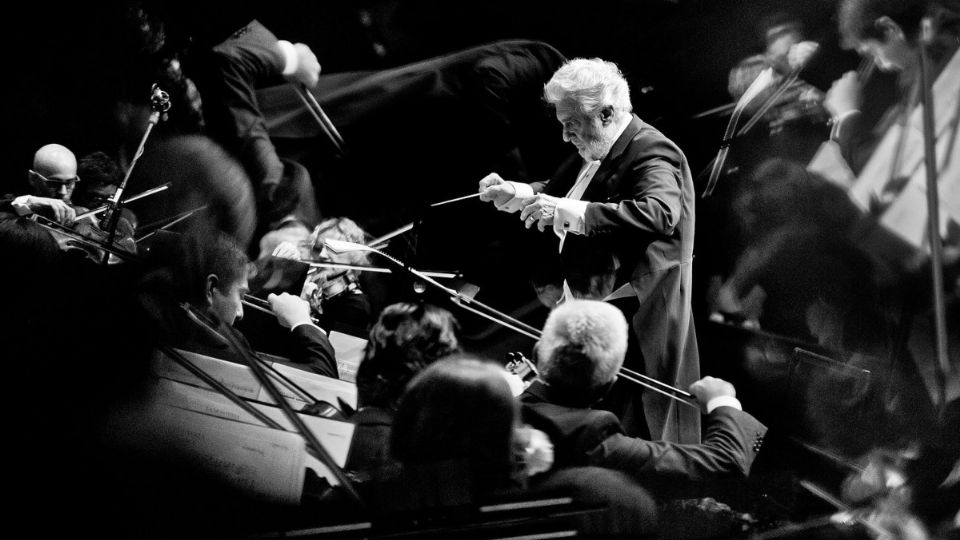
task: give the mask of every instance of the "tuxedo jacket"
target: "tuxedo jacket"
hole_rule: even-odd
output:
[[[555,467],[583,466],[588,465],[621,470],[635,477],[645,486],[655,491],[727,477],[746,477],[762,445],[767,428],[750,414],[731,407],[719,407],[706,417],[705,437],[702,444],[680,444],[661,441],[652,441],[626,436],[616,416],[609,412],[575,406],[576,400],[567,398],[538,380],[521,397],[524,422],[547,433],[554,445]]]
[[[335,352],[325,332],[318,327],[308,324],[302,324],[287,332],[289,358],[281,359],[271,358],[272,361],[328,377],[339,378]],[[174,343],[178,348],[238,363],[245,363],[228,344],[214,339],[194,325],[191,327],[180,324]],[[246,351],[256,354],[243,333],[234,327],[219,322],[218,331],[222,333],[229,332]]]
[[[635,115],[601,163],[581,199],[587,202],[584,235],[567,234],[558,262],[548,262],[549,268],[534,277],[534,282],[548,280],[557,285],[565,279],[576,295],[589,297],[589,281],[615,258],[619,263],[616,284],[630,282],[640,304],[632,323],[643,357],[645,374],[683,389],[699,379],[699,358],[691,309],[693,248],[694,244],[694,186],[688,164],[682,151],[660,132]],[[642,396],[647,423],[652,438],[688,443],[699,442],[700,428],[698,411],[679,408],[677,402],[648,391]],[[532,184],[533,190],[563,198],[575,183],[583,160],[575,153],[562,165],[549,182]]]

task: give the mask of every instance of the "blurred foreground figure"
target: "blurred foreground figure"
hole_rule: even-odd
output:
[[[518,405],[501,368],[494,364],[468,358],[451,358],[434,363],[412,380],[399,405],[390,441],[390,451],[401,464],[399,476],[375,487],[374,498],[381,513],[402,512],[406,515],[415,515],[424,508],[449,507],[568,495],[578,502],[604,505],[607,509],[602,520],[584,520],[579,526],[586,535],[617,534],[639,536],[657,531],[657,514],[653,501],[644,489],[622,473],[590,467],[541,472],[528,466],[531,453],[526,452]]]
[[[345,468],[366,479],[371,471],[395,461],[389,455],[388,441],[398,402],[408,382],[423,369],[441,358],[460,351],[459,326],[449,311],[434,306],[399,303],[386,307],[371,329],[363,360],[359,367],[357,375],[358,410],[352,419],[356,426]]]

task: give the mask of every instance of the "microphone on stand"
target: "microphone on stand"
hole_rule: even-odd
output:
[[[150,100],[152,112],[150,119],[150,123],[155,125],[161,120],[167,120],[167,113],[171,107],[171,102],[169,94],[161,89],[157,83],[152,84]]]

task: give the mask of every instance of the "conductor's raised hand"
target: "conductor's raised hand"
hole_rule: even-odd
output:
[[[559,198],[541,193],[522,201],[523,207],[521,211],[520,218],[524,223],[525,227],[529,229],[535,223],[540,231],[544,231],[548,228],[553,228],[555,214]]]
[[[496,173],[490,173],[479,182],[480,201],[493,202],[498,209],[502,209],[516,194],[516,189],[509,183]]]

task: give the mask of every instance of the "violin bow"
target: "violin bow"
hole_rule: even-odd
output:
[[[172,183],[168,182],[159,186],[134,195],[122,201],[121,204],[124,205],[166,190],[170,188]],[[111,205],[104,205],[94,209],[83,213],[76,216],[75,220],[79,221],[79,220],[102,213],[110,209]]]

